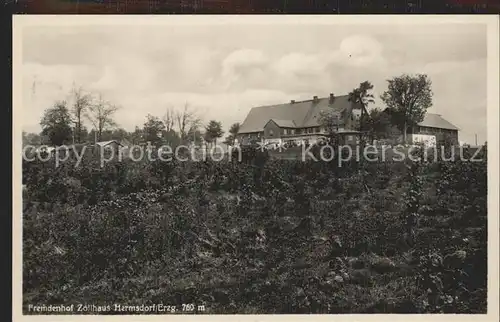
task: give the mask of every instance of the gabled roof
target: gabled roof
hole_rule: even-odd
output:
[[[339,113],[348,108],[352,104],[348,100],[348,94],[341,96],[336,96],[332,104],[329,103],[330,97],[318,98],[316,101],[312,100],[301,101],[297,102],[257,107],[252,108],[243,122],[240,127],[239,133],[249,133],[262,131],[267,122],[272,119],[291,124],[292,121],[296,128],[320,126],[319,121],[321,112],[334,112]]]
[[[272,121],[278,125],[280,127],[291,128],[295,128],[296,126],[293,120],[282,120],[272,119],[269,121]]]
[[[436,128],[454,130],[459,130],[459,128],[452,124],[441,116],[440,114],[429,113],[425,113],[425,115],[423,121],[417,124],[420,126]],[[392,113],[390,109],[388,108],[387,108],[383,111],[386,113]]]
[[[122,139],[120,143],[124,146],[128,146],[132,145],[130,141],[128,139],[124,138],[125,139]]]
[[[445,129],[454,130],[459,130],[458,128],[446,120],[439,114],[426,113],[423,121],[418,124],[420,126]]]
[[[123,145],[121,143],[115,140],[109,140],[111,141],[106,141],[96,142],[96,144],[100,146],[104,146],[108,145],[112,143],[115,143],[119,145]]]

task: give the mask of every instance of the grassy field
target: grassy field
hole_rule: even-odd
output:
[[[98,305],[117,303],[125,305],[158,304],[175,305],[182,314],[182,304],[194,304],[194,313],[388,313],[486,313],[487,275],[487,162],[465,162],[407,163],[403,162],[353,163],[337,167],[335,163],[289,160],[269,160],[265,154],[244,157],[243,162],[134,162],[109,163],[102,169],[97,162],[88,161],[76,168],[69,162],[56,168],[51,163],[27,162],[23,163],[23,183],[27,185],[23,197],[23,301],[25,314],[29,304],[64,304],[91,303]]]

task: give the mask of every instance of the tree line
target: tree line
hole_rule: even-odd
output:
[[[142,126],[136,126],[133,131],[128,131],[118,126],[114,119],[121,107],[105,99],[102,95],[85,92],[82,87],[71,89],[70,100],[59,100],[51,107],[46,109],[40,123],[42,130],[40,134],[23,132],[23,144],[44,144],[57,145],[76,143],[92,143],[96,141],[119,140],[127,140],[134,145],[149,142],[153,145],[167,144],[171,145],[200,143],[215,144],[224,134],[221,122],[212,119],[205,125],[192,107],[187,102],[181,109],[167,108],[163,116],[147,114],[146,119]],[[407,142],[407,135],[415,125],[423,121],[428,108],[432,106],[432,82],[426,74],[403,74],[387,80],[387,88],[380,97],[386,108],[375,107],[369,110],[368,106],[375,101],[372,92],[374,87],[368,80],[361,83],[349,93],[349,101],[362,107],[360,119],[356,129],[364,133],[370,140],[403,137],[403,142]],[[328,112],[320,115],[320,122],[333,137],[338,127],[338,115]],[[230,127],[224,143],[233,145],[240,127],[240,123],[234,123]]]
[[[121,141],[126,140],[133,144],[144,144],[150,141],[153,146],[168,144],[172,146],[182,144],[198,144],[204,142],[208,144],[215,144],[224,134],[222,123],[212,119],[205,125],[192,107],[187,102],[181,109],[167,108],[163,116],[158,116],[147,114],[145,121],[142,126],[136,126],[133,131],[128,131],[119,126],[115,119],[116,114],[120,111],[121,107],[104,98],[102,94],[86,92],[80,87],[74,87],[71,91],[68,100],[58,100],[50,107],[46,109],[40,121],[40,125],[42,129],[40,133],[32,133],[24,132],[22,137],[23,145],[46,145],[59,146],[65,144],[78,144],[82,143],[89,144],[102,141],[115,140]],[[231,125],[228,135],[224,143],[233,145],[239,129],[239,122]]]

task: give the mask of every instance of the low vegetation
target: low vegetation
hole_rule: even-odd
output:
[[[23,222],[23,298],[25,313],[29,303],[63,304],[91,303],[98,305],[121,303],[125,305],[156,304],[174,305],[193,304],[196,313],[438,313],[485,313],[487,292],[487,179],[486,162],[447,162],[425,163],[390,162],[345,164],[339,168],[335,163],[288,160],[272,160],[259,151],[239,162],[135,162],[108,163],[102,169],[98,162],[88,160],[76,168],[69,161],[56,168],[53,164],[33,161],[23,163],[24,203]]]

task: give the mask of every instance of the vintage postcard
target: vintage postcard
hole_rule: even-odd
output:
[[[238,320],[299,319],[357,320],[374,319],[471,319],[499,321],[498,250],[499,16],[13,16],[13,53],[14,121],[13,306],[15,319],[70,320],[121,319],[220,319],[222,314]]]

